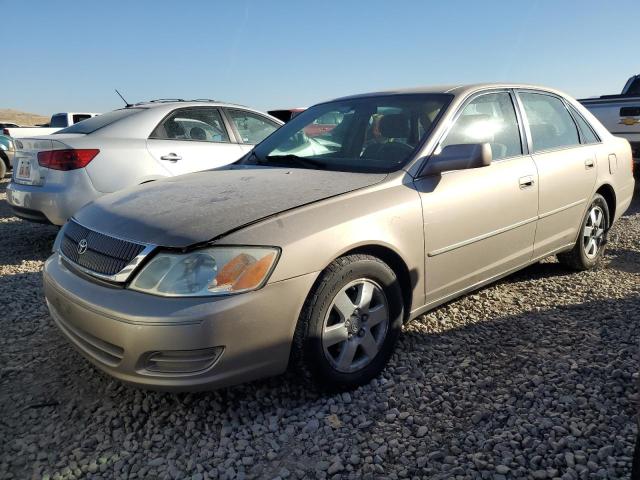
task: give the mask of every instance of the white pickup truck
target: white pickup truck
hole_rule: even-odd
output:
[[[24,127],[4,128],[0,133],[16,138],[21,138],[51,134],[56,132],[61,129],[100,114],[96,113],[89,113],[67,112],[65,113],[57,113],[52,116],[48,127]]]
[[[636,174],[639,174],[640,152],[640,75],[635,75],[628,79],[620,95],[606,95],[596,98],[591,98],[579,100],[612,134],[626,139],[630,142],[636,167]]]

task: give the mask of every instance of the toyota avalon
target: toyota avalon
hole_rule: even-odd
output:
[[[215,388],[277,374],[295,366],[320,385],[333,389],[350,389],[367,382],[381,372],[391,356],[404,323],[445,302],[551,255],[575,271],[593,268],[603,256],[609,230],[630,205],[634,186],[631,151],[628,141],[614,137],[579,103],[558,91],[534,86],[486,84],[387,92],[346,97],[313,106],[292,119],[232,166],[160,180],[102,197],[76,213],[60,231],[44,271],[45,294],[52,317],[69,341],[98,368],[121,380],[144,387],[179,390]],[[329,116],[336,126],[311,138],[304,129]]]

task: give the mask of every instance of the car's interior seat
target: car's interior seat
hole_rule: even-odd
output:
[[[167,134],[167,138],[176,139],[180,139],[185,138],[185,131],[182,125],[174,120],[170,120],[164,123],[164,127]]]
[[[373,143],[366,147],[361,157],[388,162],[400,163],[406,159],[407,155],[413,151],[413,147],[406,143],[410,133],[409,117],[404,114],[386,114],[379,121],[379,128],[381,137],[387,140],[385,142]]]

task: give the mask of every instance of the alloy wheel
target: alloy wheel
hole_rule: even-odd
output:
[[[583,247],[586,258],[592,259],[595,258],[598,254],[605,238],[605,215],[603,209],[597,205],[593,205],[590,210],[582,233]]]
[[[358,279],[344,286],[333,299],[323,323],[322,342],[325,356],[334,369],[343,373],[352,373],[366,367],[376,356],[383,344],[389,328],[389,311],[388,302],[383,290],[378,284],[368,279]]]

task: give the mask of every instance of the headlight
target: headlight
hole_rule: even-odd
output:
[[[130,285],[131,289],[161,296],[178,297],[211,296],[240,293],[257,289],[265,283],[275,264],[279,253],[279,249],[267,247],[213,247],[184,254],[159,253],[143,268]]]

